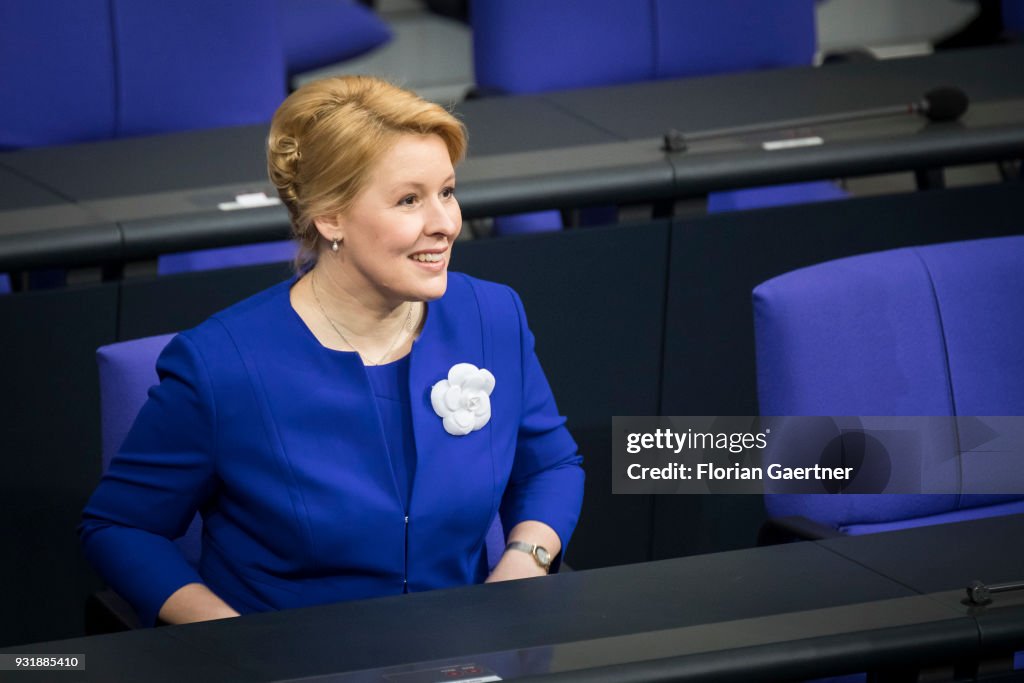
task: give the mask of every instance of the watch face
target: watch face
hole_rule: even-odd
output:
[[[537,559],[545,568],[548,567],[551,561],[551,557],[548,551],[544,547],[537,546],[535,550],[535,555]]]

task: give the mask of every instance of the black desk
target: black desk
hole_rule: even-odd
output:
[[[1024,599],[1001,596],[989,608],[969,608],[958,601],[967,582],[989,572],[1019,579],[1024,571],[1024,546],[1006,542],[1024,535],[1024,515],[820,543],[802,543],[565,574],[545,579],[447,590],[248,616],[240,619],[1,649],[0,653],[85,654],[86,671],[61,673],[61,681],[271,681],[316,676],[325,681],[378,681],[382,674],[473,661],[509,678],[527,674],[572,675],[574,680],[649,680],[668,675],[687,680],[752,680],[758,677],[812,676],[888,667],[921,666],[984,657],[1001,648],[1024,648]],[[937,574],[930,568],[947,554],[957,558]],[[1000,629],[989,638],[980,626],[998,621]],[[978,552],[959,554],[955,549],[966,543]],[[18,680],[32,680],[32,674],[21,673]]]
[[[544,101],[584,116],[586,121],[624,140],[658,137],[671,128],[686,132],[704,131],[808,116],[834,114],[911,103],[936,86],[959,86],[969,95],[972,103],[1024,96],[1024,45],[950,51],[922,57],[839,64],[816,68],[794,68],[763,72],[749,72],[673,81],[669,90],[662,81],[544,94]]]
[[[1024,44],[899,60],[762,72],[466,102],[457,109],[470,129],[470,157],[460,170],[460,199],[466,217],[599,202],[630,203],[668,200],[732,187],[1024,157],[1024,75],[1016,65],[1024,62]],[[216,206],[242,192],[261,191],[274,196],[266,180],[262,154],[265,126],[251,126],[1,154],[0,173],[16,174],[38,197],[26,211],[19,187],[0,184],[0,270],[84,262],[114,262],[151,257],[162,252],[280,238],[287,233],[286,213],[278,206],[223,213]],[[961,123],[927,127],[922,120],[908,117],[815,128],[827,143],[817,147],[766,153],[760,145],[767,135],[737,136],[695,144],[685,153],[664,154],[659,137],[672,127],[685,133],[904,103],[917,99],[926,89],[942,83],[961,84],[972,97],[972,108]]]

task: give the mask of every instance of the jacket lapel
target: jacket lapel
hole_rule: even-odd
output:
[[[472,522],[486,525],[491,520],[482,518],[498,506],[497,495],[494,489],[494,468],[491,451],[492,419],[480,429],[463,436],[449,435],[431,404],[430,393],[434,384],[447,378],[450,368],[457,363],[467,363],[486,368],[496,375],[496,391],[500,390],[501,378],[495,368],[488,367],[481,312],[471,285],[459,275],[449,276],[449,287],[444,297],[430,304],[423,332],[413,349],[410,368],[410,393],[417,463],[410,509],[421,514],[440,509],[451,509],[453,503],[479,511],[482,519]],[[486,502],[479,499],[481,495],[490,497]]]

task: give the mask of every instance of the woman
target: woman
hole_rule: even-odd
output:
[[[580,509],[583,477],[579,458],[539,366],[520,300],[510,288],[447,272],[452,248],[462,225],[453,169],[466,149],[463,127],[447,110],[371,77],[345,77],[313,82],[290,95],[273,118],[268,143],[268,167],[302,247],[298,277],[241,302],[174,339],[158,361],[160,380],[85,511],[80,532],[87,555],[111,586],[135,606],[143,623],[197,621],[272,609],[543,575],[569,539]],[[203,550],[198,569],[188,565],[171,540],[182,533],[197,509],[204,518]],[[483,542],[490,522],[499,511],[509,544],[489,576]]]

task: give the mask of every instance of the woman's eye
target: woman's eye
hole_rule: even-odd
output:
[[[441,194],[442,198],[447,199],[454,197],[455,193],[455,187],[447,187],[442,190]]]
[[[415,195],[409,195],[402,198],[399,202],[400,205],[405,206],[414,206],[416,202],[417,198]]]

